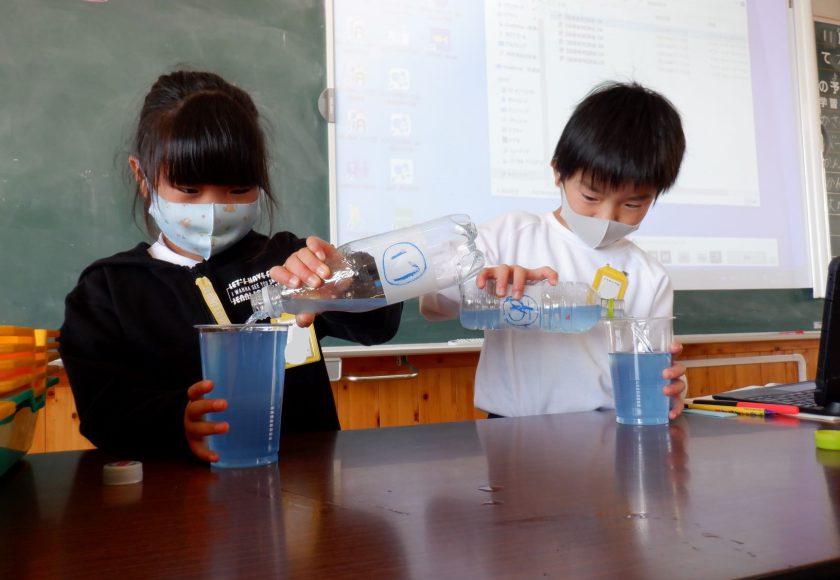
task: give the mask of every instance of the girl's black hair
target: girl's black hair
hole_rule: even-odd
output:
[[[266,141],[256,106],[248,94],[211,72],[177,71],[158,78],[146,96],[140,114],[132,148],[145,178],[156,190],[162,175],[172,184],[192,185],[203,184],[241,186],[260,186],[266,197],[270,224],[275,202],[271,191]],[[150,198],[144,199],[138,182],[134,200],[134,208],[143,199],[145,225],[150,234],[154,232],[154,222],[148,212]]]
[[[593,183],[617,189],[631,182],[635,187],[653,186],[658,195],[672,186],[677,178],[685,150],[685,139],[679,114],[670,101],[661,95],[636,83],[607,83],[597,87],[578,104],[566,125],[557,144],[551,164],[563,180],[580,171],[583,177]]]

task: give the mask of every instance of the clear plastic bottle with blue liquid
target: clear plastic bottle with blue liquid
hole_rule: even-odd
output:
[[[475,276],[484,264],[484,256],[475,246],[477,230],[467,214],[450,215],[409,227],[357,240],[341,246],[325,261],[332,273],[319,288],[290,288],[279,285],[267,285],[251,296],[251,304],[255,314],[252,318],[279,317],[282,313],[297,314],[307,312],[334,311],[359,312],[368,311],[453,286]]]
[[[602,318],[602,302],[596,291],[587,284],[579,282],[559,282],[553,286],[547,281],[526,283],[522,297],[517,299],[510,295],[500,297],[496,295],[495,279],[488,280],[484,289],[478,289],[474,278],[461,285],[460,320],[463,327],[476,330],[495,330],[508,329],[571,333],[587,332]]]

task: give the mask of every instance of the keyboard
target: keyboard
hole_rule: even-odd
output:
[[[771,394],[767,394],[757,397],[742,397],[742,400],[749,401],[772,403],[792,405],[802,408],[820,408],[815,404],[814,394],[814,390],[802,391],[789,393]]]

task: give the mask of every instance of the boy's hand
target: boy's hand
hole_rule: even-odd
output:
[[[678,362],[674,361],[671,366],[663,371],[663,378],[672,381],[663,388],[663,393],[671,398],[669,417],[671,419],[676,419],[682,412],[684,405],[683,397],[686,385],[682,378],[686,371],[686,367]],[[683,348],[681,343],[674,341],[671,346],[670,350],[672,357],[681,354]]]
[[[502,297],[508,295],[507,289],[509,280],[511,284],[511,294],[514,299],[521,299],[524,292],[525,282],[530,281],[549,280],[551,285],[556,285],[558,278],[557,272],[549,267],[529,269],[516,265],[504,265],[484,268],[476,278],[476,284],[478,288],[484,288],[488,279],[495,279],[497,296]]]
[[[219,456],[207,447],[205,437],[213,435],[226,433],[229,429],[229,424],[225,422],[204,421],[205,413],[222,412],[228,407],[225,399],[204,399],[204,395],[213,390],[213,381],[205,380],[193,384],[188,390],[189,401],[186,407],[184,417],[184,427],[189,447],[193,454],[202,461],[213,462],[218,461]]]
[[[335,247],[324,240],[314,236],[306,238],[306,246],[290,255],[282,266],[275,266],[268,272],[272,279],[278,283],[290,288],[298,288],[305,284],[311,288],[319,288],[332,273],[330,269],[325,262],[327,258],[335,252]],[[310,326],[314,321],[315,313],[303,313],[296,316],[297,326],[304,327]]]

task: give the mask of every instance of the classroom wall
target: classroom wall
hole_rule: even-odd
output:
[[[836,0],[812,0],[812,12],[815,17],[831,18],[833,19],[840,20],[840,1]]]

